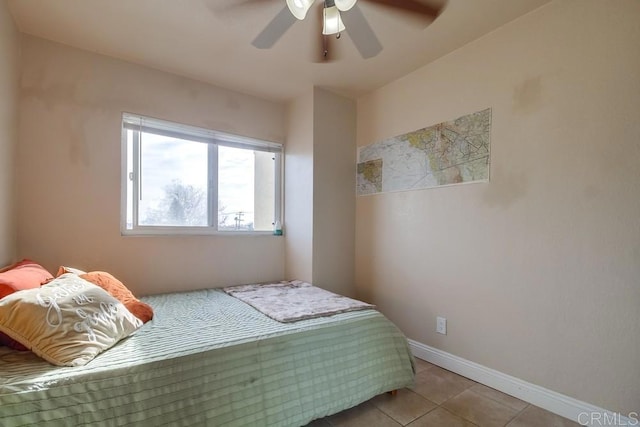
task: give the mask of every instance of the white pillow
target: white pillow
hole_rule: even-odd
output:
[[[61,366],[78,366],[86,364],[101,352],[109,348],[141,327],[143,323],[128,311],[122,303],[101,288],[71,273],[66,273],[39,288],[18,291],[0,300],[0,331],[19,342],[50,363]]]

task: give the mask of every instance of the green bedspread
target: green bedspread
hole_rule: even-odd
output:
[[[0,426],[8,427],[34,425],[177,426],[298,426],[356,405],[378,394],[410,385],[413,380],[413,360],[403,334],[380,313],[372,309],[284,324],[270,319],[246,304],[216,289],[153,296],[143,299],[154,307],[155,317],[135,334],[82,367],[55,367],[31,354],[0,348]]]

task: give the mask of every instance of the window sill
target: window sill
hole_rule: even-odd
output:
[[[131,230],[121,230],[121,235],[124,237],[151,237],[155,236],[162,237],[178,237],[201,236],[232,236],[236,237],[240,236],[247,237],[265,236],[282,237],[282,235],[278,236],[274,235],[272,231],[222,231],[199,228],[182,228],[178,229],[161,227],[155,227],[151,228],[147,228]]]

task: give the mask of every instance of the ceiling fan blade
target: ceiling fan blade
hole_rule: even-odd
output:
[[[276,1],[277,0],[202,0],[206,7],[212,12],[216,15],[222,15],[233,11],[238,9],[243,10],[254,7],[258,4],[264,4]]]
[[[441,13],[444,7],[440,6],[434,6],[428,5],[420,1],[416,0],[368,0],[369,2],[399,10],[419,14],[434,19]]]
[[[358,51],[364,59],[373,57],[380,53],[383,48],[364,15],[357,4],[352,9],[342,14],[342,18],[345,24],[346,30]]]
[[[252,45],[259,49],[270,49],[283,35],[297,20],[290,12],[286,5],[272,20],[256,37],[252,42]]]

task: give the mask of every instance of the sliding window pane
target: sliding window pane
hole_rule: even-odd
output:
[[[208,226],[208,196],[207,189],[208,175],[207,171],[208,157],[208,148],[207,144],[141,132],[140,151],[140,182],[138,223],[143,226]]]
[[[219,146],[218,151],[218,231],[233,231],[237,230],[246,231],[254,230],[254,171],[255,167],[254,152],[251,150]]]

